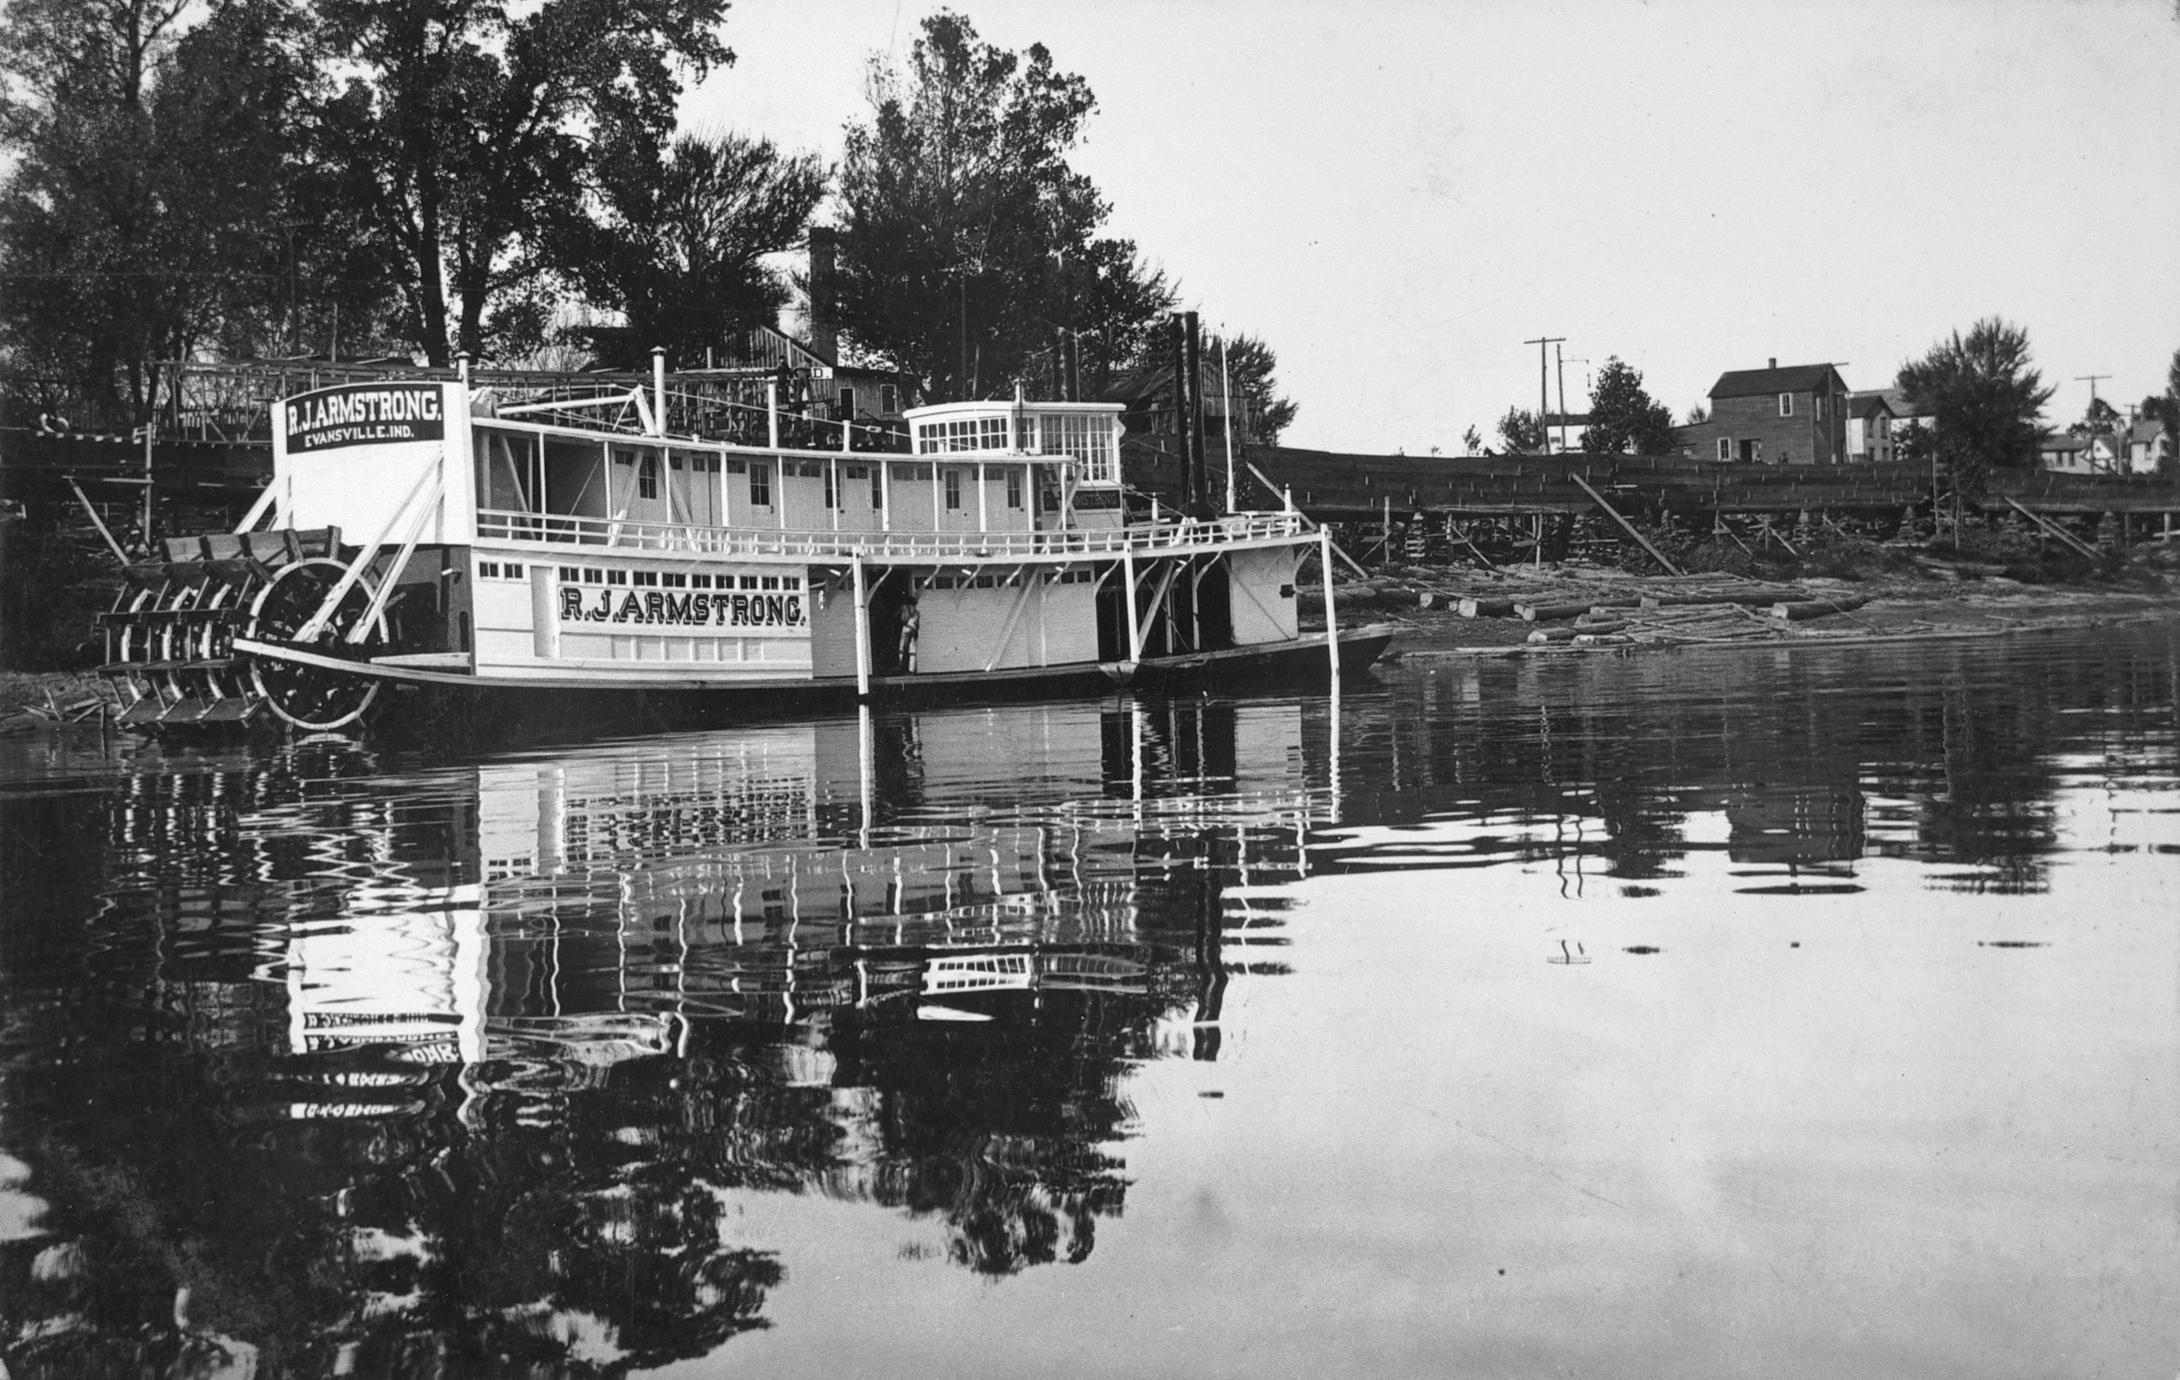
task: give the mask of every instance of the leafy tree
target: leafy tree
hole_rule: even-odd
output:
[[[596,170],[592,140],[625,141],[642,131],[656,144],[671,127],[681,77],[733,61],[716,34],[726,0],[558,0],[541,6],[489,0],[317,0],[329,42],[361,71],[324,110],[325,152],[375,236],[398,256],[409,336],[433,364],[444,365],[455,347],[481,355],[494,337],[537,324],[534,300],[524,301],[550,268],[545,249],[550,228],[574,220]]]
[[[2041,410],[2052,394],[2033,366],[2025,330],[1997,318],[1977,322],[1964,337],[1959,331],[1934,345],[1924,358],[1902,365],[1896,382],[1910,404],[1933,419],[1938,461],[1952,473],[1956,490],[1974,498],[1992,467],[2033,467],[2042,433]]]
[[[8,276],[0,327],[16,365],[69,378],[132,422],[156,401],[164,362],[183,358],[214,339],[248,350],[262,340],[293,296],[281,251],[298,176],[293,135],[311,85],[301,16],[282,0],[225,0],[185,32],[182,5],[154,0],[28,0],[0,26],[0,61],[14,93],[0,110],[0,135],[17,159],[0,187],[0,249]]]
[[[1590,421],[1585,431],[1584,450],[1594,453],[1631,453],[1647,455],[1665,455],[1673,452],[1673,423],[1670,410],[1650,397],[1643,385],[1641,373],[1615,356],[1604,361],[1591,388]]]
[[[920,379],[926,397],[938,402],[992,394],[1051,370],[1039,368],[1064,338],[1079,350],[1085,392],[1138,353],[1173,296],[1161,273],[1143,266],[1131,241],[1096,235],[1110,210],[1091,182],[1066,163],[1096,102],[1081,77],[1058,72],[1042,44],[1017,55],[983,42],[965,17],[942,11],[927,18],[903,73],[874,58],[870,78],[871,118],[848,131],[841,174],[837,308],[842,331],[865,356]]]
[[[1546,431],[1540,414],[1511,406],[1497,424],[1498,435],[1509,453],[1522,454],[1544,453],[1547,443]]]
[[[594,301],[624,314],[626,330],[599,334],[600,361],[625,367],[645,364],[651,347],[664,346],[674,364],[701,358],[703,349],[755,325],[773,323],[788,298],[788,283],[764,259],[798,243],[825,188],[826,170],[816,154],[784,154],[772,141],[730,133],[711,136],[684,134],[663,149],[636,131],[615,142],[600,161],[595,212],[567,222],[555,234],[555,256],[565,274]]]
[[[1251,421],[1251,439],[1267,445],[1276,445],[1298,412],[1298,405],[1279,393],[1274,374],[1277,356],[1261,339],[1244,334],[1226,341],[1226,369],[1238,410]],[[1207,358],[1217,363],[1216,346]]]
[[[2081,420],[2067,426],[2069,434],[2080,437],[2111,434],[2118,429],[2123,420],[2120,413],[2108,402],[2100,398],[2092,397]]]
[[[1689,408],[1685,416],[1685,425],[1694,426],[1703,424],[1709,420],[1709,411],[1705,405],[1698,403]]]
[[[1478,429],[1472,424],[1465,431],[1463,435],[1463,454],[1469,456],[1476,456],[1482,453],[1484,442],[1484,438]]]

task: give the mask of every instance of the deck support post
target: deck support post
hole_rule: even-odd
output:
[[[1329,666],[1332,683],[1337,688],[1340,672],[1340,657],[1337,636],[1337,621],[1333,591],[1332,543],[1329,529],[1319,528],[1319,549]]]
[[[856,649],[857,689],[859,700],[867,702],[870,696],[871,666],[871,649],[868,584],[862,556],[858,553],[851,558]]]
[[[1129,661],[1139,659],[1142,643],[1142,635],[1136,595],[1136,568],[1133,550],[1123,550],[1124,593],[1129,649]]]

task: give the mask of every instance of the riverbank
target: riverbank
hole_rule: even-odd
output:
[[[1613,568],[1575,564],[1481,573],[1416,571],[1396,579],[1340,586],[1340,619],[1391,622],[1400,630],[1389,658],[1552,654],[1718,644],[1831,644],[1855,641],[1952,638],[2089,626],[2180,616],[2180,551],[2147,556],[2107,581],[2033,585],[2001,576],[1958,577],[1956,572],[1922,571],[1863,579],[1823,577],[1771,580],[1740,576],[1639,577]]]

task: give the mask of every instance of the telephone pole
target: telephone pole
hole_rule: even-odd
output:
[[[2090,375],[2088,376],[2076,376],[2076,381],[2085,381],[2090,384],[2091,402],[2092,408],[2097,400],[2097,390],[2096,386],[2099,381],[2110,379],[2111,375]]]
[[[1546,433],[1546,418],[1549,414],[1550,356],[1545,347],[1563,342],[1565,337],[1541,337],[1522,343],[1539,345],[1540,355],[1540,407],[1537,415],[1540,445],[1547,455],[1550,451],[1549,437]]]

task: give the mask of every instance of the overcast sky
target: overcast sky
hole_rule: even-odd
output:
[[[2094,373],[2099,395],[2126,405],[2162,388],[2180,328],[2180,0],[1895,0],[1891,3],[1393,3],[966,0],[957,6],[990,42],[1016,50],[1041,41],[1095,92],[1100,108],[1073,159],[1114,204],[1108,231],[1133,238],[1210,324],[1265,337],[1300,413],[1287,443],[1328,449],[1457,453],[1465,426],[1490,434],[1507,406],[1538,404],[1537,336],[1565,336],[1567,404],[1579,411],[1587,373],[1611,354],[1627,359],[1678,418],[1728,369],[1834,361],[1854,389],[1888,386],[1897,367],[1949,332],[1994,313],[2026,327],[2060,422],[2080,415]],[[909,0],[739,0],[727,24],[739,61],[689,94],[684,117],[839,156],[842,125],[864,116],[864,71],[872,53],[905,54],[932,6]]]

